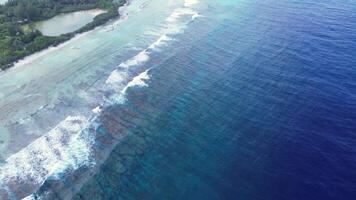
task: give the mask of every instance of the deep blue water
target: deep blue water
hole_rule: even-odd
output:
[[[155,54],[145,66],[155,66],[150,72],[149,87],[129,89],[127,104],[110,107],[102,121],[104,125],[110,117],[117,120],[130,131],[129,136],[119,143],[97,173],[84,186],[75,199],[282,199],[337,199],[343,200],[356,198],[356,6],[355,1],[317,1],[270,0],[262,1],[207,1],[200,11],[204,17],[192,23],[183,34],[176,37],[174,42]]]

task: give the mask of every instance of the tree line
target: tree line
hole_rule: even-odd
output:
[[[114,3],[113,0],[10,0],[5,4],[0,6],[0,69],[4,69],[10,67],[13,62],[35,52],[50,46],[56,45],[71,38],[76,33],[84,32],[104,23],[110,19],[118,16],[117,8],[124,3],[124,0],[119,1],[119,3]],[[94,21],[88,24],[76,32],[54,37],[43,36],[38,30],[32,28],[31,24],[34,22],[52,17],[59,13],[90,9],[93,8],[102,8],[108,10],[108,12],[101,14],[94,18]],[[28,25],[27,31],[23,29],[24,25]]]

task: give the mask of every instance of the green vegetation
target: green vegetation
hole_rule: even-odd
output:
[[[117,11],[118,7],[124,4],[125,0],[116,1],[110,0],[9,0],[6,4],[0,6],[0,69],[5,69],[11,67],[14,62],[28,55],[51,46],[55,46],[73,37],[75,34],[85,32],[105,23],[109,20],[116,17],[119,15]],[[108,12],[96,16],[93,21],[75,32],[66,34],[56,37],[43,36],[39,31],[34,29],[31,25],[34,22],[50,18],[60,13],[91,9],[96,8],[106,9]],[[28,25],[25,31],[23,25]]]

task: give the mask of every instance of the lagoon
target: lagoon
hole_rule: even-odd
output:
[[[284,199],[355,199],[356,136],[355,81],[356,34],[356,3],[349,1],[347,5],[333,0],[326,2],[317,1],[231,0],[175,0],[135,0],[119,14],[123,17],[94,30],[76,37],[35,57],[20,62],[0,75],[0,137],[6,133],[0,154],[5,160],[0,169],[0,200],[15,196],[20,199],[35,192],[28,199],[104,199],[243,199],[279,200]]]
[[[73,32],[79,29],[89,23],[93,21],[94,17],[107,11],[100,9],[93,9],[91,10],[78,11],[69,13],[63,13],[56,16],[47,20],[41,21],[34,24],[34,27],[40,31],[43,35],[50,36],[58,36],[64,34]]]

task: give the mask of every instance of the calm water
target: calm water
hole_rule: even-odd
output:
[[[146,65],[156,67],[152,72],[148,88],[130,90],[129,103],[112,111],[113,115],[125,111],[144,119],[132,127],[132,135],[116,148],[97,174],[83,187],[78,197],[101,199],[354,199],[356,194],[355,150],[356,128],[355,63],[356,37],[356,4],[350,2],[346,5],[336,1],[323,2],[315,1],[220,1],[208,4],[202,12],[205,17],[192,25],[175,43],[176,49],[169,47]],[[144,142],[139,143],[137,138],[142,138]]]
[[[94,17],[106,11],[98,9],[94,9],[92,10],[79,11],[68,13],[63,13],[56,16],[50,19],[38,22],[34,24],[35,28],[39,30],[43,34],[47,36],[58,36],[62,34],[73,32],[79,29],[89,23],[93,21]]]
[[[73,109],[62,111],[63,116],[71,115],[58,126],[58,130],[34,141],[45,146],[54,143],[58,135],[64,138],[79,137],[70,142],[62,142],[59,146],[51,147],[49,151],[58,151],[67,161],[56,158],[46,161],[53,154],[41,154],[48,148],[26,147],[23,152],[7,159],[2,171],[7,171],[11,163],[22,159],[21,155],[32,155],[34,161],[20,169],[33,169],[31,173],[0,173],[0,177],[11,177],[0,183],[0,194],[16,197],[23,197],[35,191],[32,197],[38,196],[48,199],[267,199],[353,199],[356,195],[356,97],[355,93],[356,83],[355,59],[356,53],[356,3],[333,0],[326,2],[314,0],[306,2],[283,0],[279,1],[235,0],[178,1],[165,4],[159,0],[149,2],[137,1],[128,9],[128,18],[120,21],[117,30],[106,29],[88,34],[64,47],[60,52],[35,61],[26,67],[49,65],[56,62],[61,66],[52,66],[63,74],[78,74],[72,79],[63,80],[53,75],[56,86],[48,86],[37,91],[41,94],[50,89],[59,91],[48,105],[54,110],[62,110],[61,104],[51,103],[57,99]],[[30,118],[20,126],[4,126],[7,131],[28,130],[35,124],[46,121],[44,115],[61,120],[60,113],[49,115],[50,109],[46,107],[39,110],[36,118]],[[36,174],[41,185],[22,184],[20,191],[11,186],[17,176],[26,181],[34,179]],[[16,84],[23,83],[20,67],[3,78],[17,77]],[[78,47],[80,59],[69,56],[73,46]],[[52,162],[64,167],[50,168]],[[67,65],[74,68],[74,72],[64,69]],[[71,61],[57,62],[65,56]],[[51,74],[49,70],[37,70],[41,73]],[[7,111],[22,116],[18,111]],[[83,97],[82,91],[86,91],[88,96]],[[90,52],[87,47],[95,48]]]

